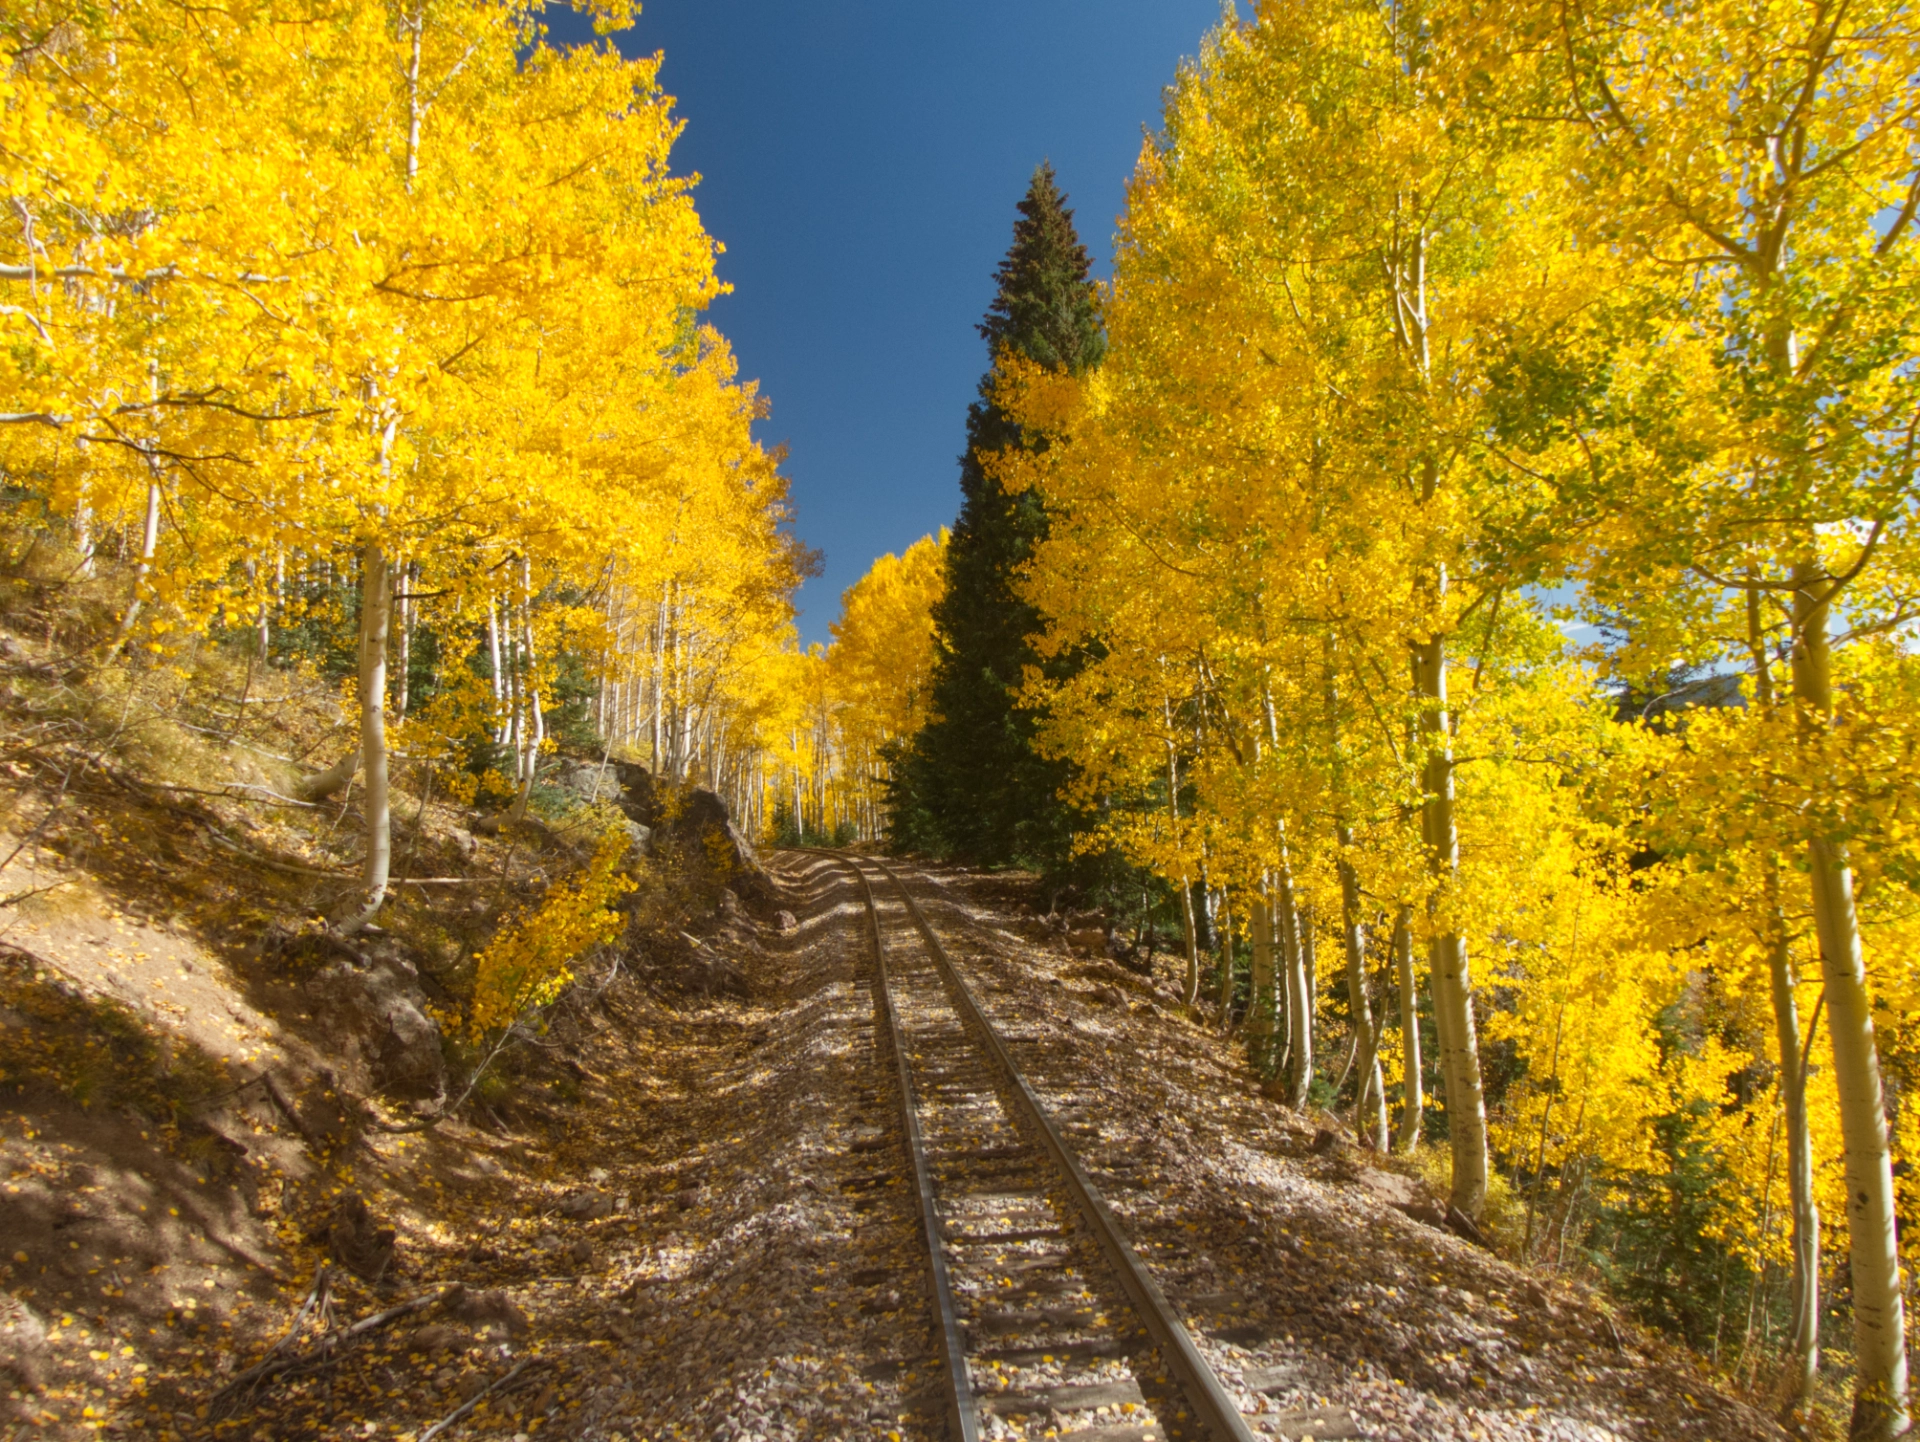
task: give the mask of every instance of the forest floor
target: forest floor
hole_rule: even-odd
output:
[[[414,1113],[376,1085],[377,1059],[343,1043],[334,961],[287,922],[322,908],[335,879],[259,868],[233,842],[321,872],[336,863],[323,814],[247,811],[227,790],[132,774],[19,740],[0,760],[19,781],[0,918],[0,1177],[0,1427],[18,1437],[530,1439],[926,1439],[938,1436],[938,1383],[925,1320],[924,1270],[888,1077],[871,1048],[871,1001],[856,979],[866,934],[857,892],[840,868],[795,853],[777,858],[778,904],[685,917],[733,994],[664,986],[640,964],[590,979],[504,1079],[457,1119],[412,1136],[384,1130]],[[1014,1008],[1078,1066],[1106,1108],[1107,1136],[1155,1173],[1154,1206],[1122,1218],[1143,1234],[1182,1234],[1168,1289],[1235,1291],[1249,1306],[1201,1340],[1231,1385],[1253,1368],[1292,1368],[1288,1387],[1241,1398],[1274,1436],[1303,1408],[1371,1439],[1756,1439],[1781,1434],[1582,1290],[1536,1279],[1390,1206],[1406,1187],[1349,1150],[1314,1151],[1314,1124],[1266,1099],[1231,1043],[1182,1015],[1169,991],[1064,948],[1017,879],[920,868],[908,871],[963,968],[1007,983],[990,1009]],[[422,799],[409,835],[422,870],[500,884],[425,892],[394,920],[429,985],[433,956],[563,860],[535,839],[474,838],[461,812]],[[36,706],[14,691],[19,738]]]

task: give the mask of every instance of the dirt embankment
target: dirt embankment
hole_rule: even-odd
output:
[[[556,767],[524,820],[448,796],[444,776],[401,762],[395,809],[395,892],[375,929],[344,941],[325,923],[356,895],[357,791],[303,802],[298,785],[343,748],[350,724],[330,692],[301,678],[244,676],[226,659],[91,677],[36,658],[16,636],[0,635],[0,1436],[319,1436],[416,1434],[523,1362],[529,1364],[474,1417],[558,1417],[596,1365],[584,1332],[539,1332],[540,1308],[512,1290],[525,1270],[580,1275],[576,1220],[617,1216],[581,1115],[640,1104],[638,1094],[593,1100],[592,1046],[644,1032],[643,1016],[697,1017],[738,1006],[749,986],[732,956],[770,926],[772,892],[708,797],[655,786],[636,767],[606,796],[579,784],[583,766]],[[455,1111],[480,1059],[456,1025],[478,949],[622,823],[632,832],[627,928],[617,944],[584,960],[574,987],[495,1060]],[[283,1373],[231,1387],[280,1338]],[[338,1329],[412,1303],[426,1303],[346,1340]]]
[[[404,892],[384,935],[349,957],[301,923],[329,906],[346,849],[307,811],[278,812],[102,769],[70,775],[26,759],[0,891],[34,893],[0,909],[1,1227],[7,1237],[0,1335],[8,1435],[313,1438],[530,1438],[934,1438],[940,1425],[914,1212],[899,1159],[896,1104],[874,1043],[863,911],[846,878],[817,858],[783,858],[777,880],[709,872],[669,888],[675,813],[619,808],[662,862],[635,898],[630,945],[589,974],[458,1115],[424,1132],[394,1130],[436,1114],[470,1059],[436,1039],[437,1073],[407,1009],[431,1025],[471,948],[579,849],[561,826],[474,828],[471,811],[422,802],[403,831],[410,875],[459,882]],[[1386,1438],[1749,1438],[1776,1435],[1670,1353],[1575,1290],[1545,1284],[1408,1215],[1405,1180],[1313,1139],[1313,1127],[1265,1100],[1227,1043],[1177,1014],[1169,993],[1110,962],[1074,954],[1005,882],[923,872],[935,925],[1042,1046],[1039,1072],[1099,1095],[1103,1126],[1080,1142],[1143,1242],[1167,1258],[1169,1289],[1231,1306],[1199,1328],[1256,1418],[1341,1414],[1359,1436]]]

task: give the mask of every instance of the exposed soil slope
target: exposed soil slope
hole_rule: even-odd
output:
[[[95,1097],[30,1085],[8,1102],[0,1217],[8,1242],[10,1435],[417,1439],[449,1417],[441,1438],[931,1439],[941,1434],[920,1254],[889,1074],[876,1047],[864,913],[843,869],[793,854],[774,867],[790,917],[754,916],[728,900],[693,948],[736,981],[707,999],[623,972],[577,998],[507,1095],[421,1136],[380,1132],[348,1072],[291,963],[263,969],[166,907],[131,910],[142,888],[87,871],[88,901],[15,930],[7,1025],[21,1033],[22,1005],[68,1009],[46,1037],[125,1033]],[[1348,1151],[1314,1151],[1312,1126],[1263,1098],[1227,1043],[1185,1020],[1136,976],[1065,951],[1006,880],[918,870],[919,892],[963,969],[998,983],[988,1008],[1026,1034],[1035,1076],[1085,1089],[1105,1110],[1083,1153],[1119,1199],[1146,1179],[1155,1202],[1125,1204],[1126,1220],[1173,1292],[1225,1310],[1191,1315],[1215,1361],[1271,1436],[1336,1431],[1387,1438],[1761,1438],[1778,1434],[1590,1298],[1541,1283],[1388,1205],[1406,1192]],[[283,1096],[241,1083],[270,1063]],[[261,1363],[287,1369],[234,1387]]]

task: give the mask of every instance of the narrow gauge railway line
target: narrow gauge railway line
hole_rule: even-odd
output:
[[[822,851],[855,873],[867,908],[877,976],[876,1004],[896,1066],[906,1145],[929,1255],[935,1333],[947,1383],[947,1425],[956,1442],[988,1438],[1084,1437],[1088,1442],[1253,1442],[1239,1408],[1134,1250],[1060,1130],[1076,1111],[1069,1100],[1049,1109],[1011,1060],[1005,1041],[975,1001],[906,885],[883,862]],[[877,900],[870,865],[887,881],[898,906]]]

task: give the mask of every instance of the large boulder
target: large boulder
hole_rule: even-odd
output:
[[[427,1000],[413,966],[400,958],[376,957],[364,968],[342,960],[330,964],[309,983],[309,990],[326,1014],[336,1019],[348,1051],[355,1052],[375,1084],[395,1096],[432,1097],[444,1093],[446,1073],[439,1026],[427,1011]]]
[[[555,784],[585,799],[612,802],[628,820],[645,851],[678,863],[698,884],[715,893],[729,887],[753,905],[764,906],[775,898],[775,890],[748,842],[734,826],[722,798],[706,788],[682,789],[653,775],[644,765],[611,760],[603,762],[562,760],[552,774]]]

